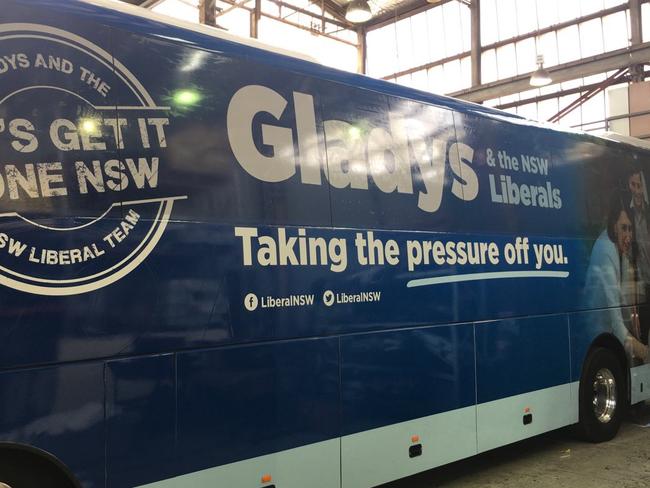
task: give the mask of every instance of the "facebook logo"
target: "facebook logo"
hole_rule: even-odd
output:
[[[244,300],[244,304],[245,308],[249,311],[255,311],[258,306],[258,298],[254,293],[250,293],[245,296]]]

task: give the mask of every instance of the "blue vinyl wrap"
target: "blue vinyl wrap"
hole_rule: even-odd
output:
[[[334,339],[311,339],[271,344],[254,345],[178,354],[178,441],[179,463],[183,473],[232,462],[337,437],[340,430],[338,419],[339,395],[338,391],[339,361],[338,341]]]
[[[119,360],[107,363],[106,374],[107,460],[107,485],[117,487],[135,486],[152,481],[150,473],[142,466],[157,466],[156,479],[163,479],[175,475],[176,443],[176,390],[175,355],[168,354],[158,356]]]
[[[38,152],[16,150],[17,138],[0,129],[0,281],[0,313],[0,441],[21,443],[47,450],[67,464],[85,487],[127,487],[577,380],[592,340],[611,331],[608,315],[630,302],[588,302],[584,286],[593,245],[604,228],[610,192],[626,189],[628,172],[634,164],[649,170],[648,153],[590,136],[564,132],[491,109],[336,70],[75,0],[4,0],[0,28],[31,32],[25,22],[59,30],[49,38],[0,39],[3,54],[57,55],[101,75],[111,88],[106,95],[54,69],[0,73],[0,101],[0,120],[33,120]],[[260,86],[285,104],[279,116],[261,108],[249,122],[251,146],[265,158],[277,157],[272,137],[290,137],[284,150],[296,156],[290,174],[273,183],[254,176],[236,156],[226,114],[236,94],[245,86]],[[306,236],[347,242],[347,267],[335,270],[328,264],[246,265],[243,243],[234,228],[254,228],[259,237]],[[410,269],[404,252],[410,242],[492,242],[502,251],[519,237],[530,239],[530,262],[467,264],[431,263]],[[127,119],[129,130],[113,141],[107,125],[100,128],[106,149],[55,148],[47,125],[54,119],[76,120],[87,116],[96,121]],[[25,175],[30,164],[64,162],[59,170],[41,168],[39,192],[48,171],[59,171],[66,182],[75,181],[86,164],[86,188],[63,196],[33,197],[23,188],[14,199],[5,180],[14,164]],[[394,242],[402,251],[398,263],[360,264],[353,243],[369,230],[380,243]],[[76,249],[92,241],[100,246],[90,260],[73,266],[26,259],[31,251]],[[510,178],[518,184],[555,191],[560,200],[533,206],[499,201],[514,188],[500,185]],[[59,292],[80,277],[101,280],[144,249],[149,253],[116,280],[68,294]],[[398,118],[421,130],[407,148],[370,151],[359,142],[399,139]],[[502,168],[494,158],[499,153],[517,157],[534,156],[548,161],[548,173]],[[298,94],[313,103],[315,141],[299,145]],[[531,273],[542,270],[556,275],[482,279],[414,287],[417,282],[483,273]],[[323,303],[327,291],[337,294],[381,293],[374,302]],[[535,265],[533,245],[553,245],[565,258]],[[263,304],[295,295],[312,296],[312,305],[274,307]],[[112,168],[114,187],[91,187],[95,160],[98,173]],[[133,166],[160,162],[145,184],[134,176]],[[177,94],[187,89],[199,94],[195,105],[177,104]],[[21,257],[6,252],[9,237],[27,244]],[[337,163],[343,179],[356,175],[355,185],[330,183]],[[325,128],[334,121],[347,130],[337,141]],[[399,185],[389,191],[402,157],[407,166]],[[168,119],[164,137],[156,138],[157,119]],[[149,148],[134,128],[144,119]],[[246,308],[249,292],[261,301],[253,311]],[[26,291],[22,278],[33,276],[36,290]],[[306,165],[321,160],[307,184]],[[116,232],[128,219],[133,219],[128,236]],[[101,48],[90,55],[74,42]],[[312,149],[308,162],[300,151]]]
[[[341,340],[341,385],[343,426],[342,433],[346,435],[386,425],[473,405],[475,401],[473,331],[472,324],[459,324],[452,326],[428,327],[411,330],[385,332],[377,334],[363,334],[346,337]]]
[[[84,487],[104,487],[104,417],[103,364],[75,364],[0,373],[0,424],[0,438],[4,442],[30,445],[50,453],[68,466]]]
[[[568,323],[565,315],[557,315],[479,323],[475,325],[476,339],[477,404],[483,403],[528,392],[565,384],[570,382],[570,356]]]

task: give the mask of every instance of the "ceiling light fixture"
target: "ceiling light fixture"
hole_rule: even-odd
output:
[[[352,0],[348,5],[346,10],[345,19],[353,23],[362,23],[367,21],[372,18],[372,14],[367,0]]]
[[[543,60],[543,55],[537,55],[537,61],[538,67],[536,71],[532,75],[530,79],[530,86],[540,87],[548,85],[553,81],[549,73],[543,66],[544,58]]]

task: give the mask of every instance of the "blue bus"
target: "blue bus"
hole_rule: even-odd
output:
[[[571,424],[589,441],[605,441],[616,435],[625,406],[650,398],[646,299],[650,268],[647,184],[650,161],[646,149],[537,123],[491,109],[331,69],[205,29],[167,23],[137,9],[97,0],[2,0],[0,28],[0,486],[15,488],[70,487],[367,488]]]

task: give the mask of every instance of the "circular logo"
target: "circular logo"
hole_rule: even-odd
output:
[[[0,62],[0,173],[0,284],[25,292],[44,295],[71,295],[89,292],[116,282],[138,267],[154,249],[165,231],[176,201],[186,199],[186,195],[167,195],[164,187],[166,135],[170,125],[169,108],[158,106],[140,81],[117,59],[101,47],[73,33],[43,24],[0,24],[0,45],[6,54]]]
[[[258,305],[258,298],[254,293],[250,293],[245,296],[244,300],[244,304],[245,308],[249,311],[253,311],[257,309]]]
[[[335,296],[334,292],[330,290],[326,290],[323,294],[323,303],[327,306],[329,307],[333,305],[335,300]]]

